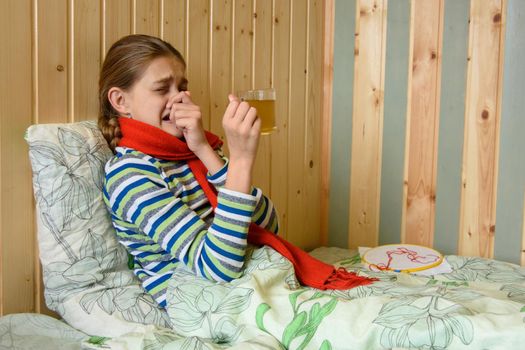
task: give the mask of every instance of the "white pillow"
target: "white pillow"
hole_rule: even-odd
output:
[[[102,198],[102,187],[104,176],[104,164],[113,155],[94,120],[68,124],[40,124],[29,127],[26,136],[33,173],[33,185],[36,202],[38,241],[43,272],[46,305],[57,312],[72,326],[88,334],[114,337],[134,330],[142,324],[153,324],[164,327],[170,326],[168,316],[142,288],[138,280],[127,266],[128,258],[125,248],[118,243],[110,218]]]

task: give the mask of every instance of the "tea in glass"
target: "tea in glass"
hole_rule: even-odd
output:
[[[274,89],[260,89],[258,90],[251,90],[239,92],[238,95],[241,100],[249,103],[253,107],[257,109],[257,114],[261,121],[261,135],[269,134],[276,130],[275,119],[275,99],[276,97]]]

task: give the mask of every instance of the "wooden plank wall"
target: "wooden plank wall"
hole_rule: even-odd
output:
[[[333,100],[333,126],[352,122],[351,146],[345,150],[332,150],[331,174],[346,173],[350,184],[347,199],[349,221],[335,215],[328,218],[327,228],[346,226],[344,243],[338,231],[336,239],[331,239],[332,231],[327,233],[328,241],[353,248],[358,246],[402,242],[434,246],[445,253],[494,258],[519,263],[522,258],[524,222],[525,168],[523,134],[523,111],[525,107],[522,82],[525,76],[517,57],[524,57],[523,40],[517,37],[523,30],[523,2],[519,0],[413,0],[386,1],[357,0],[352,8],[342,1],[336,1],[335,38],[347,44],[354,40],[354,52],[338,51],[337,40],[334,50],[348,56],[334,58],[334,62],[354,62],[354,79],[346,85],[337,83],[337,77],[348,70],[343,64],[334,67],[334,97],[351,91],[353,109],[338,107],[349,103],[338,99]],[[339,211],[342,201],[338,193],[346,193],[345,187],[331,182],[330,214]],[[345,168],[339,168],[333,155],[350,157],[350,172]],[[355,25],[345,25],[345,19],[355,17]],[[504,57],[509,49],[513,56]],[[507,24],[507,15],[514,20]],[[499,173],[505,178],[499,183]],[[384,199],[388,205],[380,205]]]
[[[411,7],[408,81],[405,161],[402,222],[401,220],[401,232],[403,241],[432,246],[433,236],[428,234],[433,226],[434,220],[436,181],[436,152],[438,127],[441,48],[441,31],[443,19],[443,1],[414,1]]]
[[[31,19],[32,6],[28,1],[10,1],[1,5],[0,16],[0,30],[4,44],[0,56],[0,160],[1,164],[0,173],[1,186],[0,191],[0,225],[1,233],[0,242],[1,252],[0,265],[2,277],[0,281],[0,313],[4,314],[34,308],[35,300],[35,252],[33,213],[33,202],[30,170],[27,155],[28,150],[23,138],[26,127],[32,123],[32,117],[35,106],[33,97],[35,93],[32,78],[33,67],[31,38],[32,34]],[[24,13],[21,18],[13,18],[12,13]],[[5,233],[9,233],[11,238],[7,238]]]
[[[229,92],[252,87],[264,88],[273,87],[277,90],[277,130],[271,136],[262,136],[255,175],[255,183],[271,196],[279,212],[281,234],[304,248],[314,248],[320,244],[321,160],[321,126],[323,55],[324,2],[320,0],[2,0],[0,4],[0,37],[3,44],[0,56],[0,132],[1,138],[0,171],[0,314],[45,311],[36,250],[32,189],[27,147],[23,138],[25,129],[33,123],[71,122],[97,118],[97,88],[98,72],[105,53],[118,38],[131,33],[144,33],[163,37],[180,50],[187,60],[189,85],[194,101],[201,106],[206,127],[221,135],[221,120]]]
[[[384,78],[384,69],[386,41],[386,23],[387,1],[363,0],[357,3],[356,14],[356,28],[354,54],[355,58],[354,71],[354,93],[351,161],[349,220],[349,239],[352,245],[358,245],[369,246],[378,240],[379,212],[378,211],[381,165],[377,160],[381,159],[383,118]],[[376,66],[378,69],[369,69]]]
[[[458,250],[467,255],[478,255],[492,258],[494,247],[496,191],[499,144],[499,130],[501,111],[501,103],[504,36],[504,29],[501,24],[505,22],[504,0],[474,1],[471,5],[470,25],[467,73],[467,84],[463,162],[461,209],[460,222],[460,236]]]

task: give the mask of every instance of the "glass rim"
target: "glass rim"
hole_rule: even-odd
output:
[[[276,98],[275,88],[266,88],[264,89],[257,89],[241,90],[237,92],[237,96],[242,100],[275,100]]]

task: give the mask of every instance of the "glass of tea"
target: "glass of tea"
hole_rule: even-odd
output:
[[[275,100],[276,98],[275,89],[271,88],[263,89],[242,91],[238,92],[238,96],[242,101],[246,101],[253,107],[257,109],[257,114],[261,121],[261,134],[266,135],[271,133],[276,130],[275,119]]]

